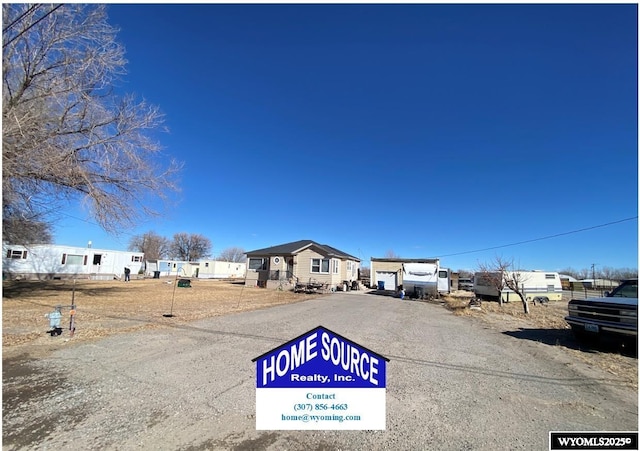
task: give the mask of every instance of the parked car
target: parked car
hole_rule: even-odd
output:
[[[568,304],[568,314],[565,318],[566,322],[570,325],[575,336],[582,340],[594,339],[601,336],[613,337],[621,340],[628,345],[637,345],[637,329],[638,321],[637,317],[638,305],[638,278],[625,280],[609,294],[601,298],[590,298],[581,300],[573,299]]]

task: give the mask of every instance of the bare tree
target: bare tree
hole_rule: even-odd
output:
[[[107,231],[113,232],[133,225],[138,218],[158,212],[148,207],[152,198],[166,199],[166,193],[178,190],[173,178],[180,166],[160,155],[160,146],[150,137],[151,133],[162,128],[162,116],[157,108],[130,96],[119,97],[112,91],[118,78],[125,73],[124,49],[116,42],[116,29],[107,23],[105,4],[33,4],[3,3],[3,97],[2,114],[3,136],[2,148],[3,240],[30,241],[42,237],[42,228],[50,230],[52,217],[66,202],[82,200],[93,218]],[[15,226],[26,222],[41,223],[34,237],[24,236],[25,230]]]
[[[390,249],[385,252],[384,258],[395,259],[397,259],[401,257],[393,251],[395,250]]]
[[[53,242],[49,225],[45,222],[41,220],[36,216],[28,219],[19,214],[5,212],[3,218],[3,240],[13,244],[22,244],[26,245],[33,244],[47,244]]]
[[[174,234],[169,253],[171,258],[186,261],[195,261],[209,256],[211,251],[211,241],[202,235],[198,234],[188,234],[183,232],[181,233]]]
[[[577,272],[577,279],[579,279],[579,280],[591,278],[592,273],[590,268],[583,268]]]
[[[637,268],[630,268],[626,267],[628,268],[620,268],[615,270],[615,276],[616,280],[620,280],[633,278],[637,278],[638,276],[638,272]]]
[[[156,260],[164,258],[168,256],[171,243],[168,239],[159,235],[152,231],[150,231],[140,235],[136,235],[131,238],[127,249],[131,251],[143,252],[145,255],[145,259],[150,260]]]
[[[223,261],[234,262],[246,262],[246,252],[243,248],[239,247],[230,247],[223,250],[219,255],[219,259]]]
[[[525,315],[530,313],[528,301],[524,293],[524,289],[523,285],[526,280],[526,276],[524,272],[515,268],[513,261],[509,261],[499,257],[495,257],[493,261],[489,263],[479,264],[479,272],[475,275],[482,280],[482,284],[490,286],[497,290],[500,305],[503,304],[502,292],[505,288],[515,293],[522,301]]]

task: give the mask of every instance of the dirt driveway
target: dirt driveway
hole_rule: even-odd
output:
[[[73,338],[43,335],[44,313],[70,295],[69,285],[40,291],[36,287],[5,290],[3,310],[3,449],[27,449],[72,446],[79,449],[251,450],[256,449],[325,450],[346,449],[546,449],[549,430],[637,430],[637,372],[634,381],[572,355],[581,351],[559,344],[533,339],[526,328],[500,328],[485,319],[455,314],[440,305],[353,292],[315,298],[283,292],[270,292],[199,280],[190,290],[157,281],[134,281],[126,287],[105,284],[76,286],[78,330]],[[255,431],[255,368],[251,359],[319,325],[327,327],[391,359],[387,377],[387,429],[383,431]],[[204,302],[217,316],[203,313],[197,305]],[[163,317],[173,300],[174,317]]]

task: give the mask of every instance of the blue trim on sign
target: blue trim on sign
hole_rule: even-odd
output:
[[[319,326],[253,359],[256,364],[256,383],[259,388],[386,388],[386,363],[389,359],[362,346],[322,326]]]

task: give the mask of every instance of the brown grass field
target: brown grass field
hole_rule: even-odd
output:
[[[620,347],[618,343],[613,341],[601,343],[586,344],[576,341],[571,333],[570,328],[564,320],[567,313],[567,301],[550,302],[544,305],[534,305],[530,303],[530,315],[525,315],[522,302],[512,302],[501,305],[497,302],[482,302],[480,311],[468,308],[471,293],[465,296],[449,296],[444,299],[446,307],[450,309],[454,315],[475,317],[492,327],[514,337],[536,341],[561,348],[569,354],[590,366],[602,369],[618,377],[629,385],[637,389],[638,385],[638,372],[637,349],[625,349]]]
[[[69,339],[70,309],[73,300],[76,306],[74,342],[84,342],[115,334],[150,329],[156,329],[230,313],[252,310],[309,299],[312,295],[286,291],[246,288],[243,284],[224,281],[192,279],[190,288],[177,287],[175,278],[135,280],[130,282],[112,281],[65,280],[53,281],[4,281],[3,288],[2,324],[3,328],[3,357],[16,352],[39,356]],[[49,321],[44,315],[52,312],[57,305],[61,305],[63,334],[54,339],[46,333],[49,329]],[[174,317],[164,317],[170,313]]]
[[[215,316],[302,301],[318,295],[246,287],[242,284],[223,281],[192,279],[190,288],[177,287],[174,278],[134,280],[128,283],[117,281],[60,280],[56,281],[3,281],[3,303],[2,314],[3,336],[3,358],[24,354],[36,359],[63,345],[85,342],[116,334],[149,329],[157,329]],[[531,313],[525,316],[521,302],[508,303],[501,307],[497,302],[483,302],[480,311],[468,309],[470,293],[458,292],[444,299],[444,305],[455,315],[464,316],[481,321],[493,328],[516,338],[536,341],[559,347],[587,365],[603,369],[637,388],[638,374],[637,356],[616,348],[588,348],[574,340],[564,320],[567,307],[567,301],[531,306]],[[62,305],[62,336],[54,338],[47,334],[50,322],[44,315],[52,312],[57,305]],[[71,340],[69,332],[69,309],[73,299],[76,306],[76,332]]]

